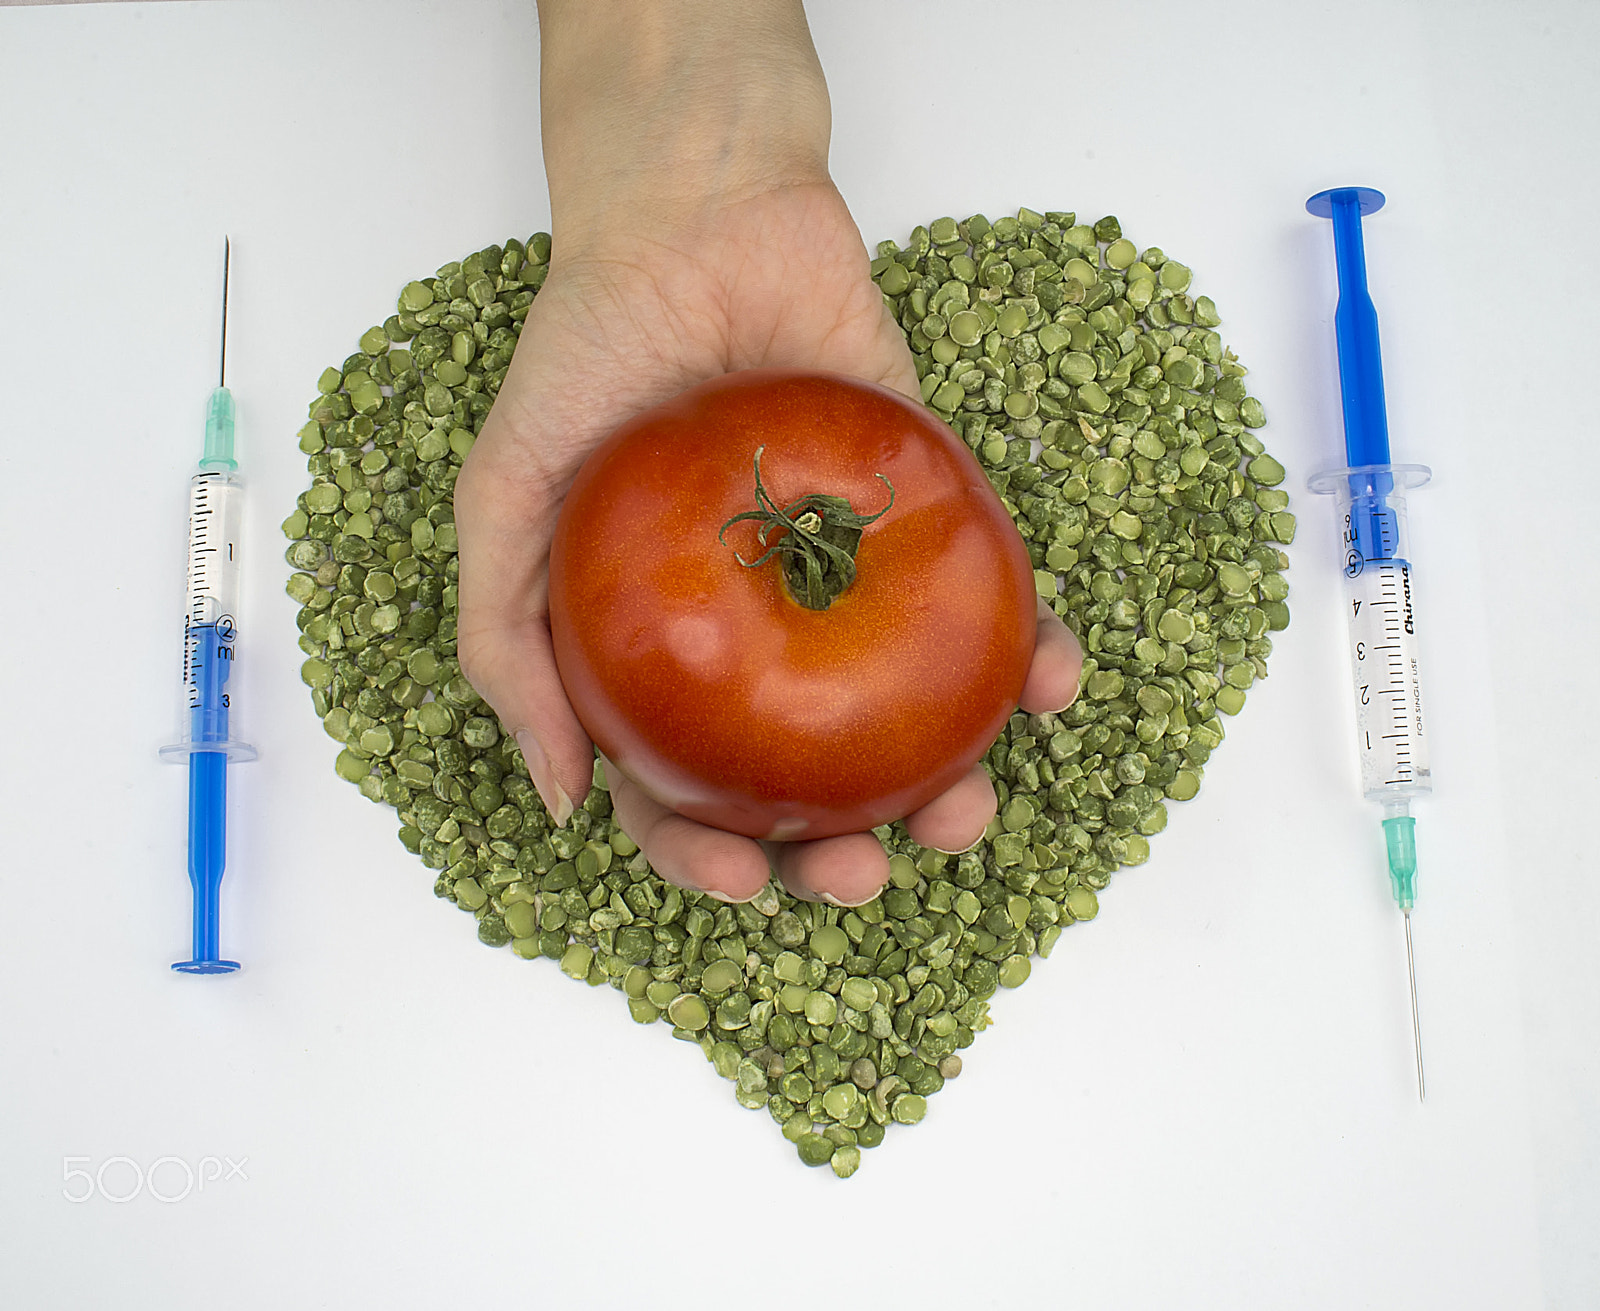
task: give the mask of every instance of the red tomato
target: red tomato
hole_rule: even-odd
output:
[[[558,520],[550,558],[550,619],[559,673],[581,723],[605,755],[659,801],[696,821],[757,838],[808,839],[864,830],[910,813],[954,785],[989,748],[1015,706],[1032,659],[1036,628],[1035,583],[1025,545],[974,456],[942,421],[898,393],[845,376],[757,369],[716,378],[625,424],[592,454],[577,476]],[[861,531],[854,582],[825,610],[808,609],[792,595],[778,559],[747,569],[763,552],[756,523],[727,521],[757,507],[753,461],[761,447],[761,482],[779,507],[813,492],[843,497],[863,516],[893,505]]]

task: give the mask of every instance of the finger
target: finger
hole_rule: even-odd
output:
[[[1044,599],[1038,599],[1038,625],[1034,658],[1018,702],[1022,709],[1030,713],[1057,712],[1070,706],[1077,697],[1082,666],[1082,649],[1076,636],[1056,615]]]
[[[838,906],[857,906],[871,900],[887,882],[889,872],[888,857],[875,834],[866,832],[808,841],[769,844],[779,878],[794,896],[810,901],[823,901]]]
[[[583,799],[591,785],[593,753],[589,739],[571,708],[557,672],[546,615],[546,585],[543,550],[537,543],[503,541],[503,516],[494,504],[494,491],[479,493],[466,469],[458,483],[459,533],[460,552],[458,654],[463,674],[516,739],[536,788],[558,827],[570,817],[575,799]]]
[[[575,801],[586,797],[592,781],[593,746],[569,705],[557,671],[548,629],[537,620],[510,627],[496,625],[475,630],[464,627],[458,651],[464,674],[517,741],[536,789],[558,828],[570,818]]]
[[[766,854],[755,840],[702,825],[674,812],[647,795],[612,763],[603,759],[617,823],[640,848],[655,871],[670,883],[691,890],[704,892],[722,901],[743,902],[755,896],[767,883],[771,875]]]
[[[988,772],[979,764],[951,788],[904,820],[909,834],[917,844],[952,854],[970,849],[981,837],[997,810],[997,796]]]

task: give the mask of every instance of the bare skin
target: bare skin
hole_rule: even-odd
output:
[[[826,89],[798,0],[541,0],[542,118],[552,206],[552,260],[549,277],[530,310],[506,382],[457,483],[461,611],[459,647],[464,673],[515,734],[540,795],[559,822],[588,791],[594,750],[565,697],[554,663],[548,623],[548,550],[565,492],[588,454],[622,422],[698,383],[732,370],[776,365],[838,371],[918,395],[912,359],[867,272],[867,250],[825,166],[831,122]],[[795,895],[855,905],[874,896],[887,877],[887,857],[871,832],[802,843],[761,843],[691,822],[659,805],[611,766],[608,776],[618,820],[665,879],[735,901],[755,895],[774,871]],[[962,850],[978,839],[995,808],[993,785],[981,767],[906,821],[914,840],[946,850]],[[1037,651],[1020,703],[1028,711],[1060,709],[1075,696],[1082,655],[1072,634],[1042,605]]]

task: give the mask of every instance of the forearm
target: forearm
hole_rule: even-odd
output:
[[[599,232],[638,225],[642,206],[653,223],[690,224],[707,203],[739,199],[788,184],[825,179],[830,119],[826,87],[799,0],[539,0],[542,128],[555,243],[570,253]]]

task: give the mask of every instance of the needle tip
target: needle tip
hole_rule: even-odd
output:
[[[1411,929],[1411,913],[1409,907],[1403,910],[1407,954],[1408,974],[1413,1022],[1419,1098],[1419,1103],[1425,1103],[1425,1080],[1412,938]]]

